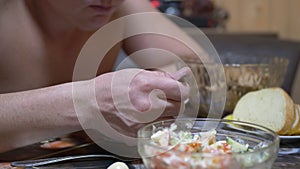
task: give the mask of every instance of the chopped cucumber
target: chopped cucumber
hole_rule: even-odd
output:
[[[226,141],[228,145],[229,144],[231,147],[232,148],[232,152],[237,152],[237,153],[241,152],[245,152],[248,151],[249,145],[247,144],[244,145],[239,143],[231,138],[230,137],[226,137]]]

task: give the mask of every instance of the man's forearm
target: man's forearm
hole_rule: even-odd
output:
[[[68,83],[62,85],[22,92],[3,94],[0,95],[0,101],[1,105],[0,110],[0,132],[1,136],[0,145],[0,152],[7,151],[7,150],[22,146],[46,139],[61,135],[75,131],[80,130],[81,128],[74,110],[72,95],[72,83]]]

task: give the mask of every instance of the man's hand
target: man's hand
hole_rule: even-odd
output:
[[[95,79],[96,91],[96,98],[102,114],[111,126],[123,134],[134,136],[136,135],[136,131],[142,126],[155,120],[172,116],[176,116],[184,111],[184,101],[189,97],[189,86],[178,81],[183,77],[191,73],[188,68],[184,68],[173,74],[161,71],[150,71],[138,69],[127,69],[107,74],[100,76]]]

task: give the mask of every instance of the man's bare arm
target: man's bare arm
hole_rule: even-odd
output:
[[[188,96],[189,92],[189,88],[176,80],[191,73],[187,69],[183,69],[177,73],[171,74],[159,71],[147,71],[139,69],[125,69],[118,71],[104,74],[90,80],[73,82],[46,88],[15,93],[3,94],[0,95],[0,134],[2,137],[0,140],[0,152],[2,152],[22,146],[82,129],[95,129],[103,131],[106,128],[95,128],[99,122],[99,112],[103,115],[108,123],[114,128],[126,135],[135,135],[140,126],[145,124],[143,123],[132,124],[137,120],[132,121],[131,118],[126,118],[128,115],[133,117],[140,116],[145,120],[150,111],[160,113],[161,117],[177,115],[181,110],[182,103]],[[157,93],[157,98],[150,99],[149,95],[154,89],[158,89],[165,94],[165,99],[161,98],[161,93]],[[121,83],[114,82],[113,79],[118,79],[122,81]],[[84,124],[82,128],[80,124]]]
[[[1,137],[0,144],[0,153],[8,150],[40,141],[44,139],[51,138],[75,131],[76,131],[81,129],[74,109],[72,95],[72,83],[65,84],[41,89],[40,89],[14,93],[2,94],[0,96],[0,101],[1,105],[0,110],[0,117],[1,121],[0,126],[0,133]]]
[[[130,54],[139,50],[150,48],[154,48],[161,49],[168,51],[182,58],[189,59],[198,59],[200,54],[202,62],[211,62],[209,57],[200,45],[184,32],[176,25],[162,14],[152,7],[148,0],[126,0],[118,12],[119,17],[137,13],[141,14],[141,19],[135,19],[140,17],[135,17],[132,22],[130,29],[135,29],[138,31],[149,31],[158,32],[162,34],[145,34],[134,36],[129,38],[124,41],[124,48],[126,52]],[[140,57],[141,59],[134,59],[139,63],[151,63],[151,61],[145,61],[145,57]],[[157,12],[153,16],[149,15],[145,18],[143,14],[146,12]],[[151,56],[150,60],[156,59]]]

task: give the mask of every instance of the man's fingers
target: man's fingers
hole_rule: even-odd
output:
[[[172,79],[166,79],[166,81],[160,81],[163,83],[156,83],[161,86],[158,88],[164,91],[167,98],[170,99],[177,101],[185,100],[189,97],[189,93],[190,89],[188,84],[180,82],[185,77],[192,74],[191,70],[187,67],[185,67],[170,75]],[[174,80],[176,81],[173,81]]]
[[[156,89],[162,91],[157,94],[158,98],[171,100],[178,101],[186,100],[189,96],[189,94],[190,90],[188,85],[178,81],[178,80],[175,79],[181,79],[186,76],[189,75],[190,71],[189,68],[184,68],[173,74],[165,73],[167,72],[157,71],[152,72],[146,71],[145,71],[138,75],[131,84],[132,84],[132,88],[131,93],[136,96],[132,97],[133,101],[137,96],[138,95],[144,97],[148,95]]]
[[[183,101],[181,102],[174,101],[172,100],[168,100],[166,104],[166,107],[164,113],[163,112],[162,117],[173,116],[177,116],[185,110],[185,105]]]
[[[176,81],[172,79],[161,79],[156,85],[155,87],[163,92],[164,95],[158,95],[159,98],[164,99],[166,96],[166,99],[177,101],[185,100],[189,97],[190,91],[189,85]]]
[[[192,74],[191,70],[187,67],[183,67],[185,68],[182,68],[176,72],[172,74],[173,79],[179,81],[184,77],[185,77]]]
[[[188,84],[180,81],[183,78],[193,73],[191,71],[188,67],[185,67],[172,74],[165,74],[165,76],[157,77],[159,78],[158,80],[156,79],[151,83],[154,84],[154,88],[162,90],[167,98],[168,99],[178,101],[185,100],[189,97],[189,93],[190,89]],[[163,98],[163,96],[159,96],[159,98]]]
[[[185,106],[184,101],[178,102],[180,101],[168,100],[156,99],[151,102],[152,105],[151,106],[150,105],[151,109],[150,111],[149,109],[147,113],[154,113],[157,118],[159,117],[176,116],[177,116],[185,110]],[[144,114],[144,119],[147,115],[148,114]],[[161,109],[161,107],[164,107],[164,109]]]

